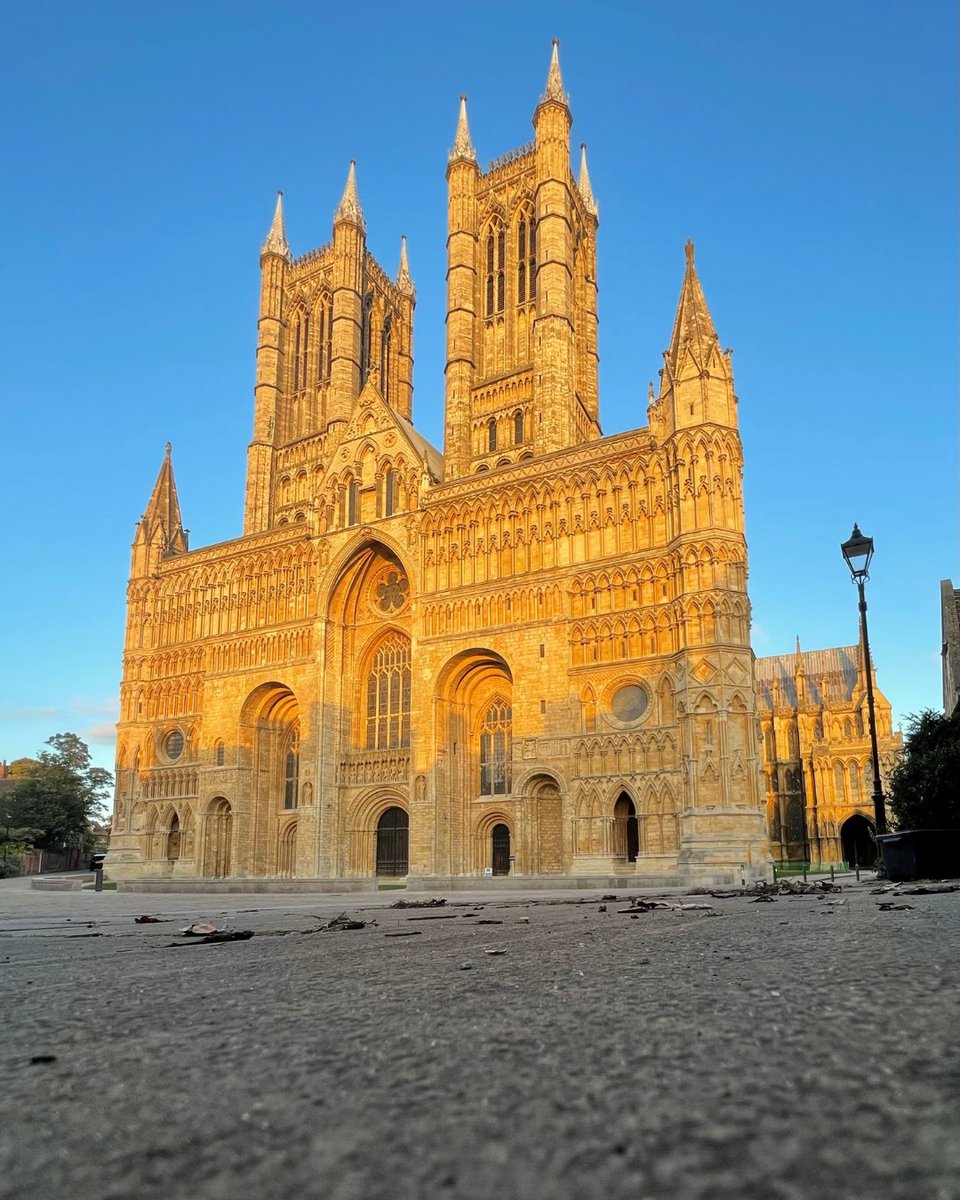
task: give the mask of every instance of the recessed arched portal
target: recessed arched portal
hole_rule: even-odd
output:
[[[508,826],[502,822],[494,825],[492,831],[492,870],[494,876],[504,876],[510,873],[510,831]]]
[[[843,857],[847,865],[852,868],[860,867],[873,868],[877,860],[877,847],[874,835],[874,824],[861,814],[854,814],[845,821],[841,828],[841,841]]]
[[[403,809],[397,806],[392,806],[384,811],[377,824],[376,843],[376,875],[384,877],[400,877],[408,874],[409,866],[409,816]]]
[[[639,826],[636,808],[631,798],[625,793],[621,793],[614,807],[615,853],[617,857],[624,858],[629,862],[636,862],[639,854]]]

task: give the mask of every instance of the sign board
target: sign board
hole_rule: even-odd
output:
[[[484,870],[484,877],[493,877],[493,867],[486,867]]]

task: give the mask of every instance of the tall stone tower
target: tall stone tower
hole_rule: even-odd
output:
[[[412,330],[415,299],[403,242],[398,276],[392,281],[366,248],[366,226],[358,195],[355,164],[351,162],[343,195],[334,217],[332,241],[292,260],[285,233],[281,193],[261,255],[261,290],[258,334],[253,441],[249,445],[244,534],[261,532],[304,516],[311,485],[296,487],[296,478],[302,470],[309,480],[322,470],[342,436],[360,396],[369,382],[393,411],[408,423],[412,416]]]
[[[579,182],[570,167],[571,114],[563,86],[555,40],[545,90],[533,116],[535,140],[496,159],[485,173],[480,169],[469,133],[465,97],[461,97],[458,125],[448,165],[448,231],[445,480],[567,448],[599,437],[597,366],[596,260],[597,209],[591,192],[584,151]]]

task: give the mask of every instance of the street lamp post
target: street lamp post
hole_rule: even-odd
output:
[[[868,572],[874,549],[873,538],[863,536],[856,523],[850,538],[840,545],[843,557],[858,588],[861,635],[866,683],[872,758],[873,780],[872,797],[874,810],[876,835],[886,834],[887,829],[884,797],[881,784],[871,664],[868,638],[867,613],[864,584],[869,577]]]

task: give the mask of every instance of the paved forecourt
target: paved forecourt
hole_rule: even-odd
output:
[[[0,955],[5,991],[0,1169],[7,1194],[16,1198],[65,1195],[210,1198],[301,1193],[339,1200],[386,1197],[663,1198],[810,1197],[827,1190],[897,1200],[955,1200],[960,1169],[960,1069],[955,1033],[960,1007],[960,892],[917,895],[876,894],[875,882],[758,902],[752,895],[665,897],[663,908],[593,894],[449,896],[435,908],[393,908],[402,891],[347,897],[38,892],[15,880],[0,885]],[[198,918],[253,937],[224,944],[193,944],[178,931]],[[343,910],[364,927],[326,932],[320,928]]]

